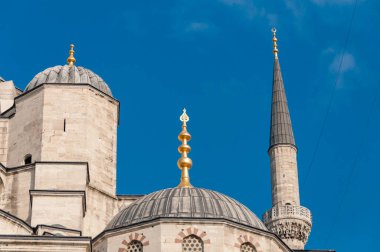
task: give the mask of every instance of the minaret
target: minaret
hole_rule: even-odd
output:
[[[298,180],[297,153],[286,96],[278,56],[276,29],[273,27],[274,61],[272,97],[270,143],[268,153],[270,157],[271,179],[272,201],[272,208],[263,215],[264,222],[268,229],[276,234],[292,249],[303,249],[308,239],[311,229],[312,223],[310,210],[300,205],[300,200]]]

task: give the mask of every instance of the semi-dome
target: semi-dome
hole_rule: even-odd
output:
[[[260,219],[251,211],[247,207],[235,200],[221,193],[206,189],[181,187],[183,188],[173,188],[161,190],[147,195],[139,199],[121,211],[111,220],[106,229],[111,229],[125,227],[161,218],[186,219],[216,219],[225,220],[264,230],[268,230]]]
[[[39,73],[30,81],[25,90],[25,92],[45,83],[54,84],[88,84],[105,93],[108,95],[112,96],[111,90],[101,77],[96,74],[92,71],[83,67],[79,66],[71,65],[73,66],[65,65],[63,66],[59,65],[57,66],[51,67]]]

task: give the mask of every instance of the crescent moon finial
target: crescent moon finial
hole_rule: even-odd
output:
[[[186,112],[186,110],[184,107],[183,112],[183,113],[180,117],[180,121],[183,122],[184,125],[186,125],[186,124],[189,120],[190,119]]]
[[[278,55],[277,42],[276,33],[277,31],[275,27],[274,26],[271,30],[273,34],[273,40],[272,38],[273,44],[273,52],[276,60],[277,58],[278,60]]]

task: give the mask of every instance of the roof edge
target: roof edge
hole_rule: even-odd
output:
[[[26,230],[32,234],[34,233],[34,229],[28,223],[12,214],[1,209],[0,210],[0,216],[2,216],[6,218],[12,222],[21,226]]]

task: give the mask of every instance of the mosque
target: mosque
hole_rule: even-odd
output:
[[[191,135],[188,130],[189,118],[185,109],[180,117],[182,126],[178,138],[180,142],[178,149],[180,156],[177,163],[181,171],[180,182],[178,186],[144,195],[116,195],[116,154],[117,130],[119,119],[119,103],[104,80],[91,70],[75,65],[74,45],[70,50],[66,65],[51,67],[37,74],[22,92],[13,82],[0,78],[0,251],[18,251],[123,252],[252,252],[333,251],[329,250],[304,250],[313,224],[310,210],[300,204],[298,180],[297,153],[278,56],[276,30],[273,28],[274,60],[272,104],[269,149],[272,197],[272,207],[260,218],[237,200],[213,190],[193,187],[190,182],[190,169],[193,163],[189,156]]]

